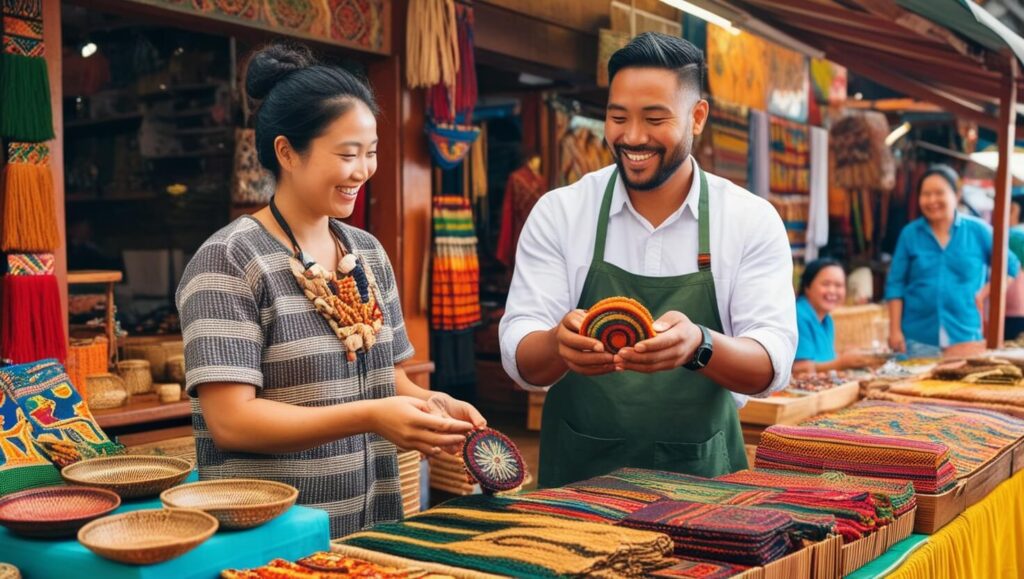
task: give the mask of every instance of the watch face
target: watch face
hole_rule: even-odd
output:
[[[712,349],[702,346],[697,350],[695,358],[701,367],[705,366],[709,363],[712,356]]]

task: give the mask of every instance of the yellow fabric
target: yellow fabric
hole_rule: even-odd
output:
[[[888,577],[898,579],[1007,579],[1024,577],[1024,470],[1000,485],[987,497],[964,512],[936,534]]]

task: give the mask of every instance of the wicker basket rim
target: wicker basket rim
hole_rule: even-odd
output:
[[[188,460],[176,457],[164,456],[136,455],[124,455],[120,456],[101,457],[88,459],[64,467],[61,471],[62,478],[88,487],[96,482],[89,479],[78,478],[82,475],[76,471],[84,470],[87,474],[90,467],[107,464],[116,466],[120,463],[132,466],[131,462],[139,465],[156,464],[163,466],[176,466],[180,469],[174,473],[141,481],[115,481],[111,483],[100,483],[104,484],[135,484],[152,483],[169,480],[180,476],[184,472],[190,472],[194,466]]]
[[[180,485],[164,491],[160,494],[160,500],[167,508],[197,509],[207,512],[218,512],[242,509],[279,507],[293,503],[297,500],[299,492],[295,487],[282,483],[257,479],[218,479],[220,480],[202,481]],[[258,486],[278,488],[289,491],[285,498],[274,501],[259,503],[244,503],[240,502],[199,507],[187,507],[174,504],[174,495],[191,492],[201,494],[205,489],[220,486],[232,487],[237,486]]]
[[[214,535],[219,528],[219,521],[211,515],[202,511],[194,509],[145,509],[112,515],[98,519],[87,524],[80,529],[77,536],[78,541],[83,545],[91,549],[100,549],[107,552],[120,553],[127,553],[143,550],[147,551],[167,548],[197,541],[202,542]],[[184,538],[170,539],[157,543],[148,543],[143,547],[136,544],[109,545],[89,541],[89,533],[100,527],[141,517],[148,514],[162,511],[166,511],[203,520],[208,524],[209,528],[198,534]],[[131,535],[137,540],[140,535],[145,536],[136,529]]]
[[[129,368],[134,367],[138,368],[147,367],[152,364],[147,360],[141,359],[127,359],[116,362],[118,367],[124,367]]]
[[[99,495],[112,500],[113,506],[105,512],[109,513],[121,506],[122,500],[118,494],[109,490],[95,487],[81,486],[54,485],[21,491],[7,495],[0,499],[0,507],[7,503],[34,495],[54,492]],[[96,514],[58,517],[49,517],[44,520],[32,520],[5,517],[0,514],[0,523],[17,523],[38,522],[57,523],[70,522],[97,516]]]

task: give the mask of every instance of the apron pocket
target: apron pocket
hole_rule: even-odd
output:
[[[559,462],[556,466],[557,473],[556,477],[562,485],[610,473],[624,465],[622,451],[625,445],[625,439],[601,438],[579,433],[564,420],[560,420],[558,451]]]
[[[654,468],[697,476],[712,478],[732,472],[728,449],[724,432],[718,431],[707,441],[699,443],[667,442],[655,442],[654,457]]]

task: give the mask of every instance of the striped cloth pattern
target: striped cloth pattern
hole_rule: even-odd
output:
[[[372,270],[380,288],[384,325],[373,348],[354,362],[347,362],[344,346],[301,291],[290,270],[290,253],[254,219],[245,215],[213,235],[197,252],[187,267],[176,296],[185,342],[186,390],[195,397],[197,385],[223,381],[254,385],[257,397],[298,406],[321,406],[395,396],[394,365],[413,356],[413,349],[407,337],[393,272],[384,250],[372,235],[334,220],[330,223],[349,251],[358,255]],[[403,517],[395,446],[372,432],[338,440],[305,451],[283,454],[252,454],[223,451],[215,445],[197,399],[192,400],[192,414],[200,479],[259,478],[287,483],[299,489],[299,503],[327,511],[330,516],[331,537],[342,536],[383,521],[393,521]]]
[[[10,275],[54,275],[54,255],[50,253],[13,253],[7,255],[7,273]]]
[[[4,53],[29,57],[45,57],[45,45],[43,39],[42,0],[2,0],[0,7],[0,14],[3,26],[3,36],[2,41]]]
[[[455,195],[440,195],[433,198],[433,221],[434,243],[431,284],[432,289],[431,312],[431,326],[433,330],[458,331],[473,327],[481,322],[481,314],[479,292],[480,270],[477,252],[477,242],[471,206],[467,198]]]
[[[44,143],[12,142],[7,143],[8,155],[8,163],[13,164],[49,165],[50,155],[50,150],[48,145]]]
[[[1024,436],[1024,420],[985,410],[924,405],[909,406],[881,401],[862,401],[851,407],[804,422],[801,426],[831,429],[835,431],[860,433],[941,444],[949,448],[957,477],[966,477]]]

